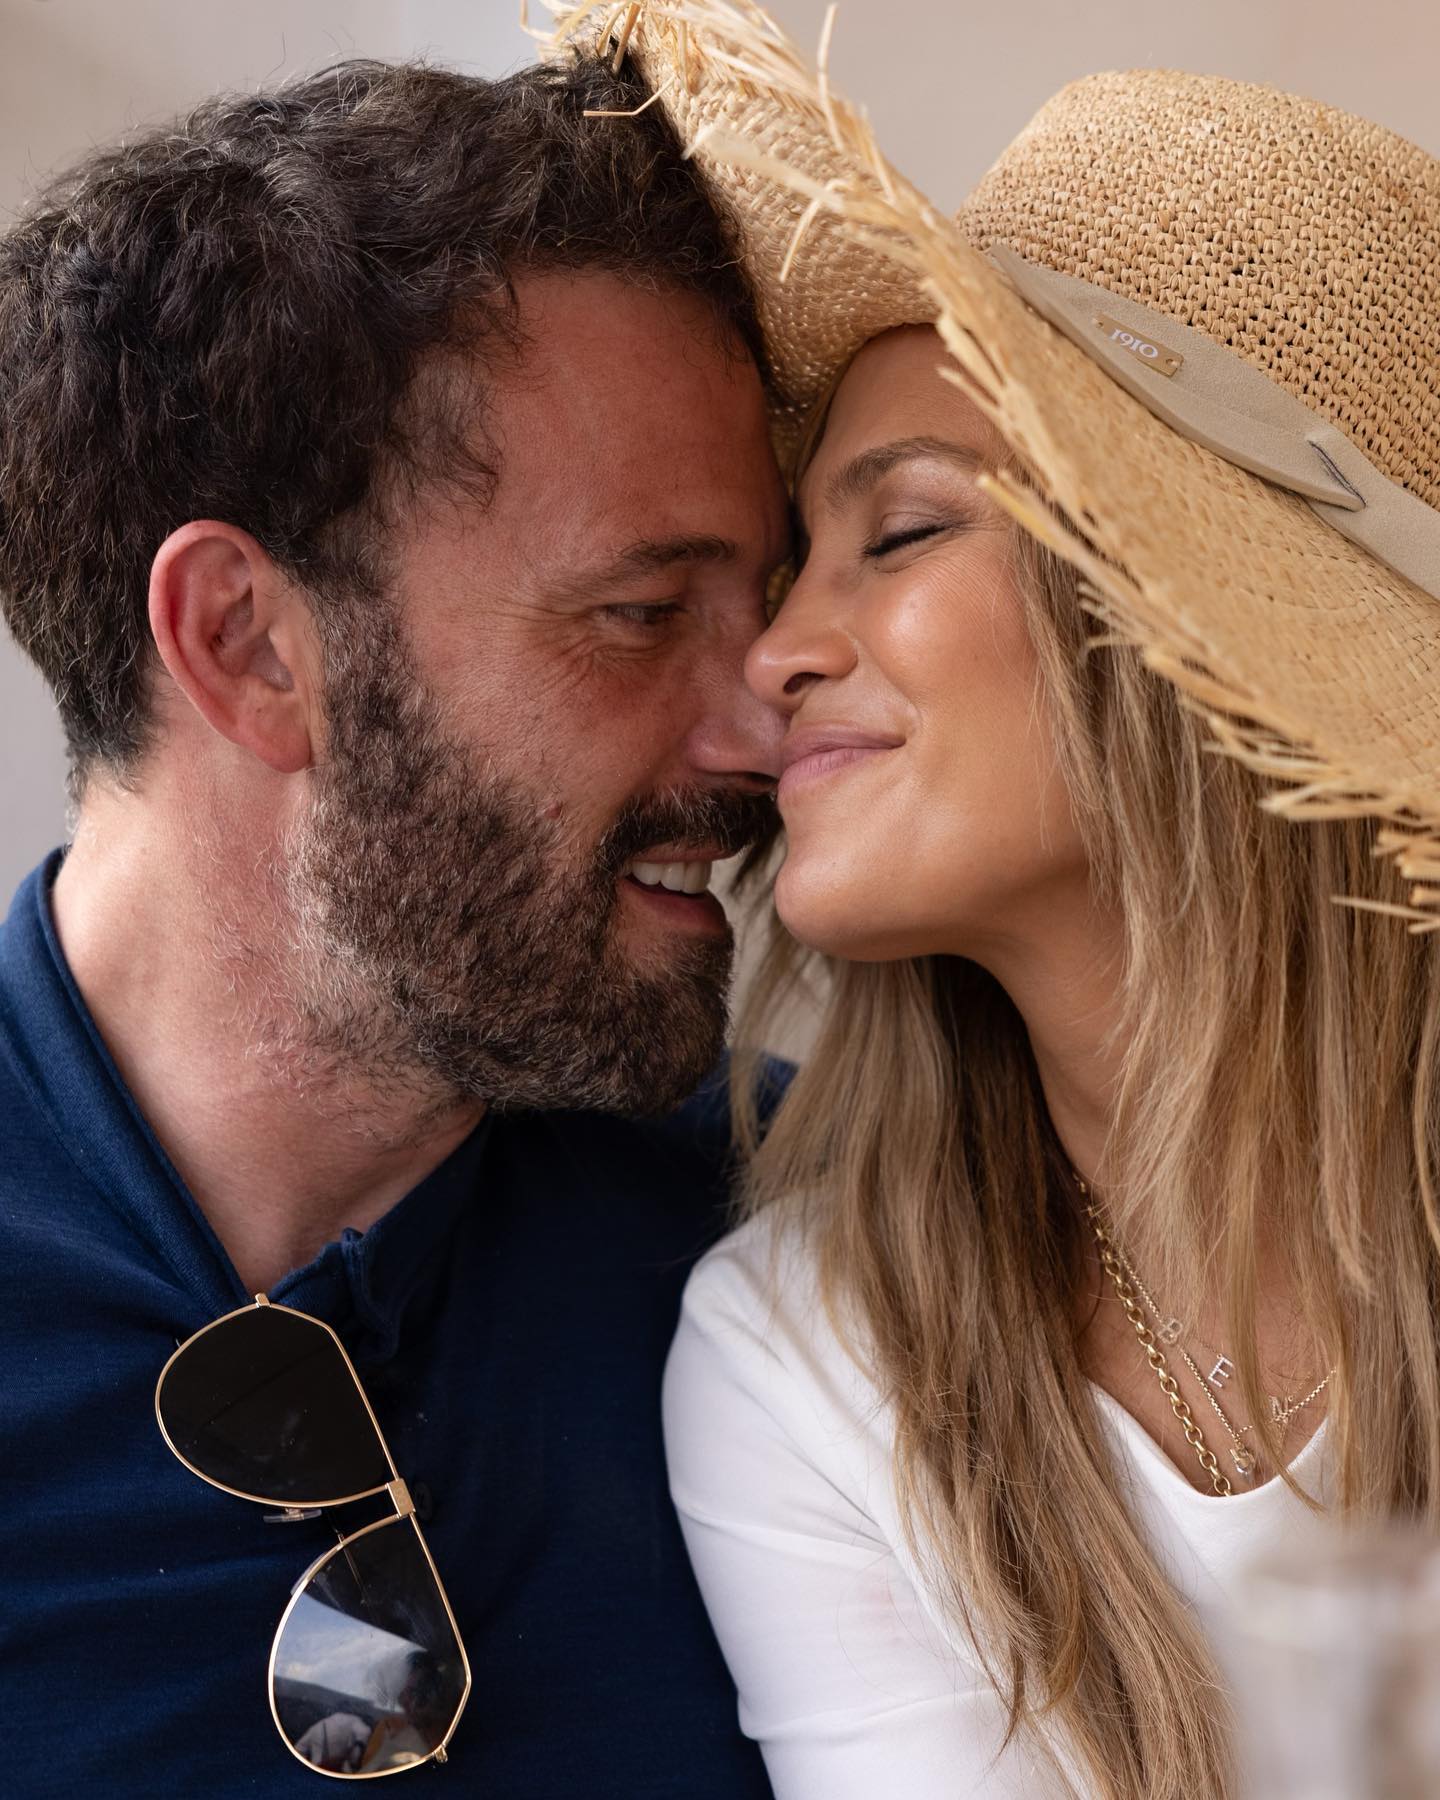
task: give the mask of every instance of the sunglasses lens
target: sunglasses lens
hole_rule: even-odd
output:
[[[469,1674],[434,1571],[413,1521],[396,1517],[346,1540],[309,1579],[284,1621],[272,1655],[271,1690],[277,1723],[290,1746],[302,1759],[331,1774],[376,1775],[425,1760],[446,1740],[466,1701]]]
[[[327,1504],[382,1488],[392,1477],[375,1425],[336,1340],[322,1324],[280,1306],[266,1305],[237,1313],[197,1335],[178,1353],[165,1372],[157,1394],[158,1414],[173,1448],[187,1464],[215,1484],[258,1500],[282,1504]]]

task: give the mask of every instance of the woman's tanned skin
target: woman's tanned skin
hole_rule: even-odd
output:
[[[751,687],[789,721],[779,796],[789,850],[775,890],[782,922],[801,942],[847,961],[959,955],[983,966],[1002,984],[1025,1022],[1053,1125],[1075,1168],[1089,1178],[1100,1163],[1125,1045],[1119,1034],[1122,924],[1117,908],[1098,901],[1056,753],[1055,735],[1017,583],[1013,527],[976,478],[1004,454],[982,414],[936,372],[945,352],[932,329],[911,326],[882,335],[860,352],[837,389],[818,448],[798,487],[804,563],[784,606],[746,662]],[[1096,1262],[1076,1299],[1084,1370],[1141,1421],[1196,1488],[1210,1487]],[[1314,1369],[1319,1351],[1298,1335],[1281,1259],[1269,1253],[1260,1277],[1260,1359],[1282,1393],[1290,1371]],[[1285,1448],[1294,1455],[1319,1423],[1319,1410],[1295,1417]],[[1214,1342],[1225,1337],[1219,1308],[1201,1318],[1199,1335]]]

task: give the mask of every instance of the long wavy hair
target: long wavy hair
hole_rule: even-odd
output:
[[[897,1480],[916,1546],[1008,1704],[1010,1736],[1025,1731],[1051,1759],[1062,1742],[1091,1794],[1124,1800],[1226,1795],[1231,1789],[1228,1705],[1205,1638],[1157,1565],[1122,1497],[1076,1340],[1085,1228],[1050,1124],[1024,1022],[998,981],[962,957],[847,965],[807,955],[771,916],[773,935],[737,1021],[734,1104],[746,1159],[743,1207],[774,1210],[809,1235],[832,1314],[894,1411]],[[1389,919],[1336,904],[1336,896],[1374,893],[1373,830],[1359,819],[1290,824],[1264,815],[1259,780],[1209,746],[1206,728],[1130,647],[1094,647],[1073,571],[1017,532],[1013,552],[1043,688],[1097,895],[1123,919],[1121,1075],[1102,1167],[1107,1203],[1126,1247],[1178,1297],[1222,1296],[1238,1379],[1273,1466],[1282,1464],[1263,1394],[1255,1328],[1260,1227],[1285,1247],[1305,1326],[1333,1365],[1328,1423],[1340,1509],[1440,1521],[1440,1238],[1434,1189],[1439,950]],[[753,1112],[753,1054],[797,988],[818,970],[824,998],[815,1046],[763,1137]]]

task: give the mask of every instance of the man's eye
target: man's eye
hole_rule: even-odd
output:
[[[666,623],[682,610],[680,602],[611,604],[603,609],[606,615],[646,628],[654,629]]]
[[[899,549],[927,540],[947,529],[943,523],[930,523],[905,528],[883,535],[863,546],[863,556],[872,559],[881,558]]]

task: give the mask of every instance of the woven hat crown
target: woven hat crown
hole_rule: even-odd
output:
[[[983,249],[1000,240],[1027,259],[1093,283],[1183,322],[1226,346],[1341,430],[1385,475],[1431,505],[1440,505],[1440,162],[1392,132],[1321,104],[1235,81],[1143,70],[1094,76],[1073,84],[1049,101],[978,185],[959,217],[964,232]]]

